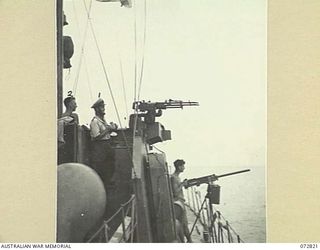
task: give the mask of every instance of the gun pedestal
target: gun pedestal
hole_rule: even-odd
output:
[[[221,190],[219,185],[213,183],[213,180],[212,182],[207,184],[207,193],[205,197],[205,199],[208,199],[208,205],[207,207],[210,220],[210,221],[207,222],[210,223],[209,230],[209,237],[210,241],[215,242],[217,242],[217,233],[214,224],[216,218],[214,215],[213,208],[213,204],[220,204],[220,190]]]
[[[215,220],[212,204],[220,204],[220,186],[216,184],[214,184],[214,181],[210,181],[207,185],[207,192],[199,210],[189,235],[190,237],[200,216],[206,202],[207,199],[208,201],[208,207],[207,207],[210,217],[210,222],[211,226],[209,226],[209,239],[213,241],[214,242],[216,238],[216,231],[214,227],[212,226]],[[213,232],[212,228],[214,228]]]

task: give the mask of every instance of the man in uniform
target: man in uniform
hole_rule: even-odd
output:
[[[188,222],[186,214],[186,212],[184,204],[185,201],[182,187],[183,188],[184,184],[181,180],[179,176],[184,170],[185,168],[185,161],[181,159],[179,159],[174,162],[175,170],[175,171],[171,176],[171,180],[172,188],[174,203],[180,207],[181,209],[181,216],[178,217],[180,217],[183,229],[184,236],[187,238],[187,242],[192,242],[191,238],[189,234],[190,234],[188,226]]]
[[[107,123],[104,118],[105,114],[105,105],[103,99],[99,98],[92,106],[95,111],[95,115],[92,120],[90,124],[90,133],[92,142],[92,146],[91,161],[93,169],[98,173],[105,184],[105,187],[112,185],[112,179],[114,172],[115,167],[114,160],[114,150],[111,145],[111,133],[117,130],[117,125],[113,123]]]

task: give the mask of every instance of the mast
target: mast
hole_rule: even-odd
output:
[[[57,113],[58,117],[61,117],[62,112],[63,92],[63,0],[56,0],[56,14],[57,42],[57,93]]]

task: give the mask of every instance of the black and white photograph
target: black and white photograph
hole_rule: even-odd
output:
[[[266,243],[266,138],[267,80],[267,0],[56,0],[57,34],[57,188],[56,241],[62,243]]]

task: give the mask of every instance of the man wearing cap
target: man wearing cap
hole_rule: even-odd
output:
[[[99,98],[92,106],[95,111],[95,115],[92,120],[90,124],[90,132],[92,143],[92,151],[91,156],[92,166],[100,176],[106,186],[112,184],[112,179],[114,172],[114,151],[111,145],[111,133],[117,130],[117,125],[111,122],[107,123],[104,118],[105,114],[105,105],[103,99]]]
[[[174,161],[175,171],[171,176],[171,180],[173,197],[175,205],[182,208],[181,209],[181,214],[180,218],[183,229],[184,236],[187,238],[187,242],[192,242],[191,238],[189,234],[190,234],[188,226],[188,222],[186,214],[186,212],[184,204],[185,201],[183,191],[184,182],[181,182],[181,180],[179,176],[185,169],[185,161],[181,159],[176,159],[178,160]]]

